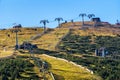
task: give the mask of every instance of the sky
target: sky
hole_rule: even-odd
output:
[[[47,27],[54,28],[58,26],[57,21],[53,21],[55,20],[55,18],[61,17],[65,20],[69,21],[72,19],[75,21],[81,21],[81,17],[79,17],[79,14],[83,13],[90,14],[95,14],[96,17],[100,17],[102,21],[108,22],[112,24],[115,24],[117,19],[120,20],[120,9],[117,8],[120,8],[120,0],[0,0],[0,28],[8,28],[12,27],[14,23],[19,24],[26,27],[32,27],[37,26],[39,27],[44,25],[42,24],[40,24],[40,20],[48,20],[49,22],[47,25]],[[89,20],[86,16],[85,19],[87,21]]]

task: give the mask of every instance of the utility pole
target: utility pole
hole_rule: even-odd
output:
[[[19,49],[18,42],[18,32],[22,32],[21,31],[19,28],[22,26],[20,25],[17,25],[13,26],[13,28],[12,32],[14,32],[16,37],[15,39],[16,41],[15,50],[18,50]]]

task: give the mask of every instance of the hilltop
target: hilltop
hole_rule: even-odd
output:
[[[100,21],[97,22],[93,21],[84,21],[84,25],[83,26],[83,22],[65,22],[61,24],[61,27],[66,28],[77,28],[86,27],[91,28],[95,27],[93,28],[106,27],[115,27],[113,28],[118,27],[116,28],[120,27],[120,24],[119,23],[113,24],[108,23],[110,22]]]

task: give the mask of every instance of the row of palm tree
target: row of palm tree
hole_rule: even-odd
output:
[[[44,33],[46,30],[46,23],[50,23],[49,22],[48,20],[41,20],[40,23],[43,23],[44,27]],[[54,19],[56,20],[54,21],[58,21],[58,27],[60,27],[60,21],[63,21],[63,18],[59,17]]]
[[[90,14],[86,15],[85,13],[81,13],[80,15],[79,13],[79,17],[83,18],[82,19],[82,25],[84,25],[84,17],[86,16],[90,19],[96,16],[94,14]],[[48,20],[41,20],[40,23],[43,23],[44,27],[44,33],[46,30],[46,23],[50,23],[49,22]],[[60,21],[63,21],[63,18],[59,17],[54,19],[56,20],[54,21],[58,21],[58,27],[60,27]]]
[[[86,16],[90,19],[96,16],[94,14],[90,14],[86,15],[85,13],[81,13],[80,15],[79,13],[79,17],[83,18],[82,19],[82,25],[84,25],[84,17]]]

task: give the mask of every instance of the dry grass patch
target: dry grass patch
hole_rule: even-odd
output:
[[[15,33],[12,32],[13,29],[10,29],[6,30],[0,30],[0,34],[1,38],[0,39],[0,47],[4,47],[9,46],[10,47],[14,47],[15,43],[15,37],[16,37]],[[21,30],[20,28],[21,32],[18,32],[18,40],[20,45],[23,41],[28,41],[29,39],[37,34],[42,33],[43,29],[41,28],[35,28],[37,29],[31,28],[21,28]],[[8,37],[8,35],[9,35],[9,36]]]
[[[71,32],[74,34],[84,36],[93,35],[93,34],[97,36],[117,36],[115,35],[120,34],[120,29],[113,28],[109,28],[105,27],[107,28],[103,27],[98,27],[100,28],[91,28],[84,30],[75,29]]]
[[[55,50],[55,47],[59,41],[69,30],[70,29],[62,28],[57,28],[55,29],[54,30],[54,31],[48,33],[43,35],[43,36],[38,39],[34,41],[33,42],[33,43],[38,45],[39,48],[49,50]]]
[[[0,51],[0,58],[3,57],[9,56],[13,54],[13,51]]]

